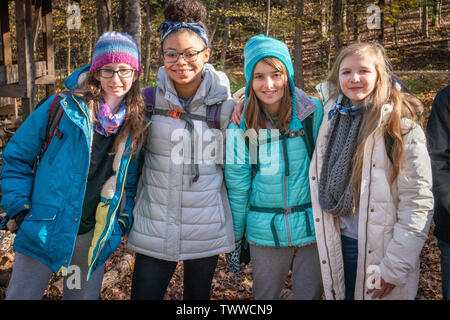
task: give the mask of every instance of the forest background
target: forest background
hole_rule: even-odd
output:
[[[302,88],[310,95],[317,95],[313,87],[325,79],[337,53],[343,47],[351,43],[361,41],[377,41],[384,45],[395,72],[407,86],[424,103],[426,119],[436,92],[450,83],[450,5],[448,0],[380,0],[376,1],[336,0],[245,0],[204,0],[208,15],[205,23],[209,27],[212,53],[210,62],[217,68],[227,72],[233,93],[245,85],[243,70],[243,50],[247,40],[257,34],[266,34],[286,42],[294,59],[296,86]],[[64,80],[73,71],[89,62],[93,48],[99,36],[106,30],[126,31],[133,36],[141,49],[141,62],[145,70],[140,81],[143,87],[154,85],[158,68],[162,65],[158,27],[164,20],[163,11],[166,1],[156,0],[53,0],[53,34],[55,47],[56,91],[64,90]],[[252,279],[250,264],[238,278],[228,270],[221,254],[212,287],[212,299],[250,299]],[[439,252],[432,230],[421,254],[421,275],[417,299],[441,299]],[[101,299],[129,299],[133,258],[125,263],[123,257],[133,255],[125,249],[125,240],[118,251],[108,260],[106,271],[111,272],[118,269],[111,281],[104,285]],[[165,299],[182,299],[182,264],[178,265]],[[0,299],[3,298],[13,257],[6,254],[0,255]],[[43,299],[58,299],[62,296],[58,288],[59,278],[54,275]],[[35,60],[43,60],[40,54],[43,44],[42,35],[34,40]],[[9,6],[11,34],[15,34],[15,16],[14,1],[10,1]],[[282,294],[284,299],[292,298],[289,278]],[[45,96],[45,90],[38,85],[36,102]],[[2,242],[0,252],[11,251],[7,244]],[[13,59],[17,55],[15,42],[12,38]],[[120,263],[125,268],[117,268]],[[5,276],[2,284],[2,271]]]

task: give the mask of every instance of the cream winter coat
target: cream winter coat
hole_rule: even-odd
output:
[[[419,277],[419,255],[428,235],[434,201],[431,190],[432,180],[430,159],[427,152],[425,136],[420,126],[416,126],[404,137],[405,153],[401,171],[390,192],[389,179],[393,168],[386,151],[382,130],[382,123],[388,119],[392,106],[384,105],[377,128],[368,138],[365,146],[359,209],[357,274],[355,290],[355,300],[371,299],[371,295],[367,294],[368,284],[379,275],[387,282],[397,285],[385,299],[414,299],[417,293]],[[327,83],[322,83],[316,87],[324,104],[324,119],[319,130],[315,151],[311,162],[310,171],[311,194],[317,242],[321,264],[321,269],[326,299],[345,299],[343,259],[342,255],[339,219],[321,210],[319,202],[318,185],[330,127],[328,113],[334,105],[335,101],[328,101],[328,90]],[[403,125],[405,129],[410,128],[413,123],[405,119]]]

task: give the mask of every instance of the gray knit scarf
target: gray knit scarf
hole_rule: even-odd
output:
[[[341,95],[338,100],[335,108],[330,113],[331,128],[321,172],[319,184],[319,202],[322,210],[335,216],[347,216],[353,213],[353,203],[351,178],[352,172],[352,159],[356,150],[358,137],[362,121],[362,114],[364,107],[349,107],[351,103],[347,97]],[[349,113],[345,110],[351,110],[358,112]]]

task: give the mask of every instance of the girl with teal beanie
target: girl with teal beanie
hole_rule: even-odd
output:
[[[311,155],[323,113],[322,106],[318,99],[309,97],[293,84],[294,72],[290,54],[286,45],[279,40],[261,35],[257,35],[248,41],[244,50],[246,86],[242,119],[239,125],[230,122],[227,133],[225,177],[233,219],[234,232],[236,241],[236,250],[225,257],[232,271],[239,274],[240,266],[239,255],[244,236],[250,247],[250,253],[253,275],[253,293],[255,299],[278,299],[290,269],[292,270],[292,282],[295,299],[320,299],[323,292],[311,205],[308,173]]]

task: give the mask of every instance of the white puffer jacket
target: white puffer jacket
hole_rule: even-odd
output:
[[[386,121],[393,108],[389,105],[384,105],[377,129],[368,137],[365,147],[360,196],[358,234],[358,255],[355,300],[372,299],[368,293],[367,283],[376,277],[377,271],[385,281],[397,285],[385,299],[414,299],[417,293],[419,277],[419,255],[427,238],[432,215],[433,204],[431,166],[427,150],[424,132],[418,125],[404,137],[405,153],[401,171],[390,191],[389,180],[392,170],[392,166],[386,151],[382,130],[382,123]],[[321,269],[326,299],[345,299],[344,271],[339,223],[339,219],[321,210],[319,202],[318,186],[323,159],[326,149],[326,143],[330,129],[330,123],[327,119],[328,113],[334,105],[335,101],[328,101],[328,83],[322,83],[316,87],[324,104],[324,119],[320,128],[315,149],[310,168],[311,195],[317,242],[321,264]],[[413,123],[405,119],[403,123],[404,128],[410,128]]]
[[[193,173],[191,164],[186,162],[186,156],[191,159],[190,140],[186,120],[157,115],[153,115],[149,131],[142,172],[138,186],[136,207],[133,212],[134,222],[128,238],[128,248],[141,254],[169,261],[185,260],[202,258],[228,252],[234,250],[234,239],[232,217],[223,176],[223,159],[217,165],[211,153],[212,136],[208,136],[208,127],[206,122],[194,120],[197,156],[201,152],[198,165],[199,173],[198,181],[191,184]],[[201,116],[205,116],[207,108],[211,108],[218,103],[222,103],[218,117],[223,138],[229,122],[229,118],[236,102],[231,97],[229,81],[225,73],[215,70],[212,65],[206,64],[202,73],[203,80],[189,107],[189,112]],[[155,109],[184,110],[180,103],[172,82],[161,66],[158,73],[155,102]],[[203,156],[212,157],[207,159]]]

